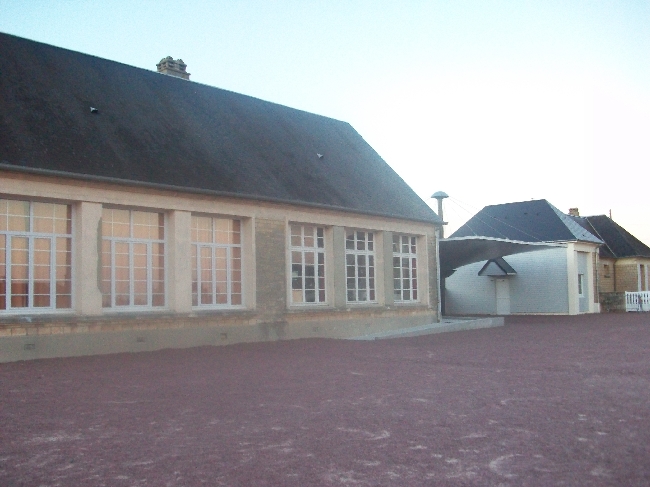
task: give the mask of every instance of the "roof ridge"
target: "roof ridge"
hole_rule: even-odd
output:
[[[574,237],[578,240],[601,244],[604,243],[603,241],[592,234],[581,226],[570,217],[561,211],[549,202],[545,200],[550,207],[556,214]]]

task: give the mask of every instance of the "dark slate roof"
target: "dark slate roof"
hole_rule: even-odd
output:
[[[0,33],[0,168],[16,169],[186,190],[323,207],[437,223],[439,218],[363,139],[348,123],[294,109],[232,92]]]
[[[581,241],[601,244],[603,242],[548,202],[542,199],[520,202],[486,206],[449,237],[449,238],[475,236],[480,236],[528,242],[548,242]]]
[[[579,217],[594,235],[598,236],[604,243],[599,250],[600,257],[612,258],[635,257],[645,257],[650,258],[650,248],[628,232],[622,227],[605,215],[596,215],[598,216]]]

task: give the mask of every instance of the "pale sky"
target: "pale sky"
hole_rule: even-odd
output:
[[[152,70],[164,56],[184,59],[192,80],[349,122],[425,201],[437,209],[430,195],[441,189],[450,195],[444,206],[447,236],[485,205],[544,198],[563,211],[578,206],[581,215],[606,214],[650,246],[650,0],[585,0],[311,1],[176,1],[0,0],[0,31]]]

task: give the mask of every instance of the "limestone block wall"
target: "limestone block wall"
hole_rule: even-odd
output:
[[[615,262],[615,292],[636,292],[641,290],[639,284],[639,264],[646,261],[650,262],[650,259],[625,258],[627,259],[620,259]]]
[[[600,258],[598,266],[598,277],[599,293],[612,293],[616,291],[615,280],[615,259]]]

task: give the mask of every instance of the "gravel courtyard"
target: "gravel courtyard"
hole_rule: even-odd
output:
[[[365,341],[304,340],[0,364],[0,486],[341,486],[650,486],[650,313],[563,317],[509,317],[504,327],[388,340]]]

